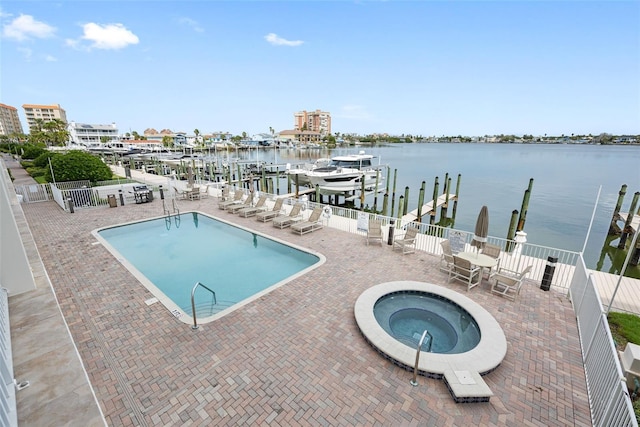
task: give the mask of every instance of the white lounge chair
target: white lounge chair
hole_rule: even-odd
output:
[[[302,217],[301,218],[302,203],[296,203],[292,208],[288,215],[279,215],[273,219],[273,226],[282,229],[291,226],[293,223],[301,221]]]
[[[272,209],[267,211],[260,212],[256,214],[256,219],[259,221],[266,222],[275,218],[282,213],[282,207],[284,200],[283,198],[277,198]]]
[[[323,228],[321,217],[323,212],[323,208],[321,206],[317,206],[312,212],[309,217],[306,221],[298,222],[291,225],[292,232],[297,233],[301,235]]]
[[[254,206],[246,207],[238,210],[238,215],[247,218],[257,214],[258,213],[264,211],[266,208],[265,204],[267,200],[267,196],[260,196],[258,200]]]
[[[531,270],[532,266],[530,265],[519,273],[514,271],[502,268],[491,277],[494,281],[491,288],[491,292],[498,294],[514,301],[515,301],[520,292],[524,280],[526,276]]]
[[[218,204],[218,207],[223,210],[225,210],[230,206],[237,204],[241,204],[242,203],[242,199],[244,195],[244,191],[241,189],[239,189],[235,191],[233,199],[224,201],[220,201]]]

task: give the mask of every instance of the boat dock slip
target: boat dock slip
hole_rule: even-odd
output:
[[[452,200],[456,199],[456,194],[441,194],[437,199],[437,203],[434,209],[433,200],[432,200],[422,206],[421,211],[422,215],[435,215],[435,209],[447,203]],[[402,221],[416,221],[417,219],[418,209],[416,209],[411,211],[402,217]]]
[[[640,226],[640,215],[638,215],[634,214],[632,219],[631,220],[630,226],[633,232],[637,231]],[[624,222],[626,224],[628,217],[629,213],[619,212],[617,216],[618,217],[620,221]]]

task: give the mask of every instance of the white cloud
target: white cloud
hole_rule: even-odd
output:
[[[269,33],[264,37],[267,42],[273,45],[280,46],[280,45],[289,46],[299,46],[301,45],[305,42],[300,40],[293,41],[287,40],[278,36],[277,34],[273,33]]]
[[[88,23],[83,25],[84,34],[79,40],[67,39],[66,42],[67,46],[79,49],[83,48],[80,40],[84,40],[90,41],[90,45],[86,47],[87,50],[96,49],[102,49],[107,50],[111,49],[115,50],[124,48],[130,45],[139,43],[139,38],[133,33],[121,24],[110,24],[102,25],[94,23]]]
[[[51,55],[47,54],[44,58],[46,62],[57,62],[57,58]]]
[[[178,22],[182,25],[185,25],[191,28],[195,31],[200,33],[204,33],[204,29],[200,26],[198,22],[192,19],[188,18],[184,17],[186,18],[180,18]]]
[[[32,15],[21,15],[3,27],[3,35],[4,37],[21,41],[27,40],[31,38],[44,38],[53,37],[55,30],[55,28],[43,22],[35,20]]]

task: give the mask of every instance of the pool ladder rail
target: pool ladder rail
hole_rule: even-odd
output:
[[[428,341],[427,352],[431,352],[433,341],[433,336],[426,329],[422,335],[418,343],[416,351],[416,355],[413,378],[409,383],[414,387],[418,385],[417,379],[418,371],[419,360],[422,347],[426,337],[430,338]]]
[[[171,218],[173,217],[177,229],[180,225],[180,211],[175,199],[176,198],[171,198],[173,214],[166,204],[166,200],[162,196],[163,209],[163,213],[165,220],[165,224],[168,231],[171,226]]]
[[[197,323],[197,318],[195,300],[195,292],[199,286],[209,291],[213,295],[212,306],[217,304],[217,300],[215,292],[200,282],[196,282],[196,283],[192,289],[191,294],[191,302],[193,318],[193,324],[191,328],[196,331],[199,327]]]

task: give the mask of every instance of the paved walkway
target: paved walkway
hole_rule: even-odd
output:
[[[528,283],[515,303],[491,294],[486,284],[466,293],[462,285],[446,284],[446,275],[437,269],[438,258],[421,252],[403,256],[387,246],[366,246],[362,237],[328,228],[303,236],[218,210],[214,198],[181,202],[181,211],[198,210],[321,252],[328,258],[325,264],[197,331],[174,318],[161,304],[144,304],[152,295],[90,235],[91,229],[163,214],[159,199],[147,204],[80,210],[68,215],[51,202],[22,205],[71,332],[109,426],[197,425],[418,425],[591,426],[588,401],[574,313],[565,294],[541,291],[536,283]],[[495,394],[489,403],[455,404],[441,380],[419,378],[418,388],[408,384],[413,374],[392,364],[365,343],[352,316],[355,300],[367,287],[393,280],[419,280],[457,289],[487,309],[500,322],[509,343],[504,363],[483,378]],[[74,413],[69,410],[57,425],[74,425]]]

